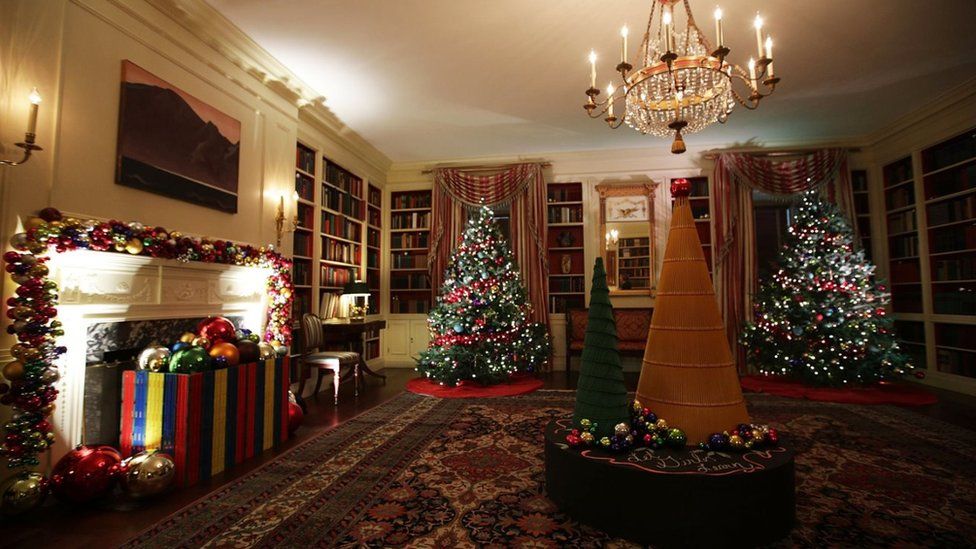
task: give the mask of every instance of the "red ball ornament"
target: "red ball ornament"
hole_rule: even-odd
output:
[[[40,218],[49,223],[62,220],[62,215],[60,211],[52,207],[48,207],[41,210],[38,215]]]
[[[300,406],[294,402],[289,402],[288,417],[288,431],[290,436],[293,435],[302,424],[304,415]]]
[[[926,376],[926,372],[923,370],[918,369],[914,371],[914,376],[918,379],[924,379]]]
[[[670,189],[672,197],[686,197],[690,195],[690,190],[691,188],[689,180],[685,178],[679,178],[672,180]]]
[[[51,486],[55,496],[63,501],[71,503],[83,503],[108,493],[111,489],[120,470],[121,456],[117,450],[108,446],[78,446],[59,460],[52,473]]]
[[[212,342],[216,342],[220,340],[228,342],[232,342],[236,341],[236,330],[233,324],[227,319],[223,317],[208,317],[199,323],[196,330],[198,336],[205,337]]]

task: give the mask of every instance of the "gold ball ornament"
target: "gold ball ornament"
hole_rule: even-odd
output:
[[[46,265],[42,264],[36,264],[29,269],[29,274],[34,277],[41,278],[47,276],[49,273],[49,269]]]
[[[201,336],[199,337],[195,337],[191,342],[192,345],[202,347],[206,349],[210,348],[211,344],[210,340],[206,337]]]
[[[662,418],[658,419],[655,425],[657,429],[667,429],[668,425],[666,420]]]
[[[733,449],[740,449],[744,448],[745,442],[739,435],[730,435],[729,438],[729,446]]]
[[[175,474],[175,466],[173,460],[165,454],[155,451],[150,452],[144,451],[133,456],[124,462],[120,482],[123,490],[130,496],[134,498],[142,498],[160,494],[172,484]]]
[[[14,475],[5,480],[0,486],[0,508],[4,515],[11,516],[20,514],[38,507],[44,500],[48,492],[48,482],[40,473],[26,471]]]
[[[125,251],[132,255],[136,255],[140,254],[143,250],[143,242],[138,238],[133,237],[128,240],[125,246]]]
[[[226,342],[220,342],[213,345],[210,350],[209,353],[212,358],[216,358],[221,356],[225,358],[227,362],[227,366],[234,366],[240,363],[240,356],[239,351],[234,344]]]
[[[14,381],[22,379],[25,373],[24,364],[19,361],[13,361],[6,364],[2,369],[2,374],[7,380]]]
[[[48,223],[41,218],[36,216],[33,216],[28,219],[25,224],[25,228],[30,229],[34,229],[39,228],[44,226]]]
[[[270,343],[264,342],[258,343],[259,355],[259,359],[263,361],[270,360],[276,358],[277,354],[274,347]]]
[[[179,341],[185,343],[192,343],[197,336],[192,332],[185,332],[180,336]]]
[[[10,346],[10,354],[15,358],[20,359],[24,359],[24,354],[29,348],[22,344],[18,343]]]

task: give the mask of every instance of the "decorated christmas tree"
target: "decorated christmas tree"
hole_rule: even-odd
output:
[[[516,371],[532,372],[546,361],[551,351],[546,327],[528,320],[531,308],[512,254],[494,221],[491,209],[483,205],[469,220],[461,239],[447,267],[442,288],[435,306],[427,316],[431,339],[428,349],[420,354],[417,370],[429,379],[452,386],[464,380],[487,384],[505,381]]]
[[[593,273],[587,324],[582,355],[580,375],[577,387],[574,415],[574,426],[580,426],[582,420],[587,419],[596,424],[594,436],[598,438],[614,435],[614,426],[620,423],[629,424],[629,403],[618,352],[618,342],[614,317],[602,258],[597,258]]]
[[[816,386],[842,386],[846,384],[868,384],[909,372],[913,369],[898,347],[893,330],[893,321],[884,311],[890,297],[885,288],[874,280],[874,267],[854,245],[854,236],[848,221],[835,206],[819,199],[814,191],[804,195],[780,256],[778,271],[763,283],[755,300],[753,320],[744,330],[742,341],[748,348],[748,362],[762,373],[784,375]]]

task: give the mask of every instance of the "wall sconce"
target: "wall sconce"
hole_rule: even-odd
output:
[[[0,159],[0,165],[5,166],[17,166],[26,163],[29,159],[33,151],[39,151],[44,149],[35,144],[36,132],[36,127],[39,105],[41,101],[41,96],[35,86],[27,97],[31,105],[30,110],[27,129],[24,141],[14,144],[18,147],[24,149],[23,157],[18,161]]]
[[[284,227],[285,223],[285,211],[284,194],[279,195],[279,203],[275,217],[276,235],[276,247],[280,249],[283,235],[285,231]],[[289,231],[293,231],[299,226],[298,207],[298,194],[297,191],[293,194],[294,200],[294,213]]]
[[[619,241],[619,230],[613,229],[606,233],[606,249],[611,250],[616,248]]]
[[[607,284],[610,286],[617,286],[617,247],[619,240],[619,230],[613,229],[605,234],[606,244],[606,262]]]

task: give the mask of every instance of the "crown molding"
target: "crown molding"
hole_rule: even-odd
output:
[[[909,130],[915,126],[925,122],[942,112],[961,103],[970,104],[976,100],[976,75],[948,89],[928,103],[900,117],[887,126],[865,135],[862,140],[865,146],[874,147],[884,141]]]
[[[326,99],[215,9],[203,0],[144,0],[150,5],[196,37],[228,61],[242,70],[268,89],[296,108],[298,121],[305,123],[347,149],[350,153],[380,172],[385,173],[393,162],[382,152],[344,123],[323,103]]]

